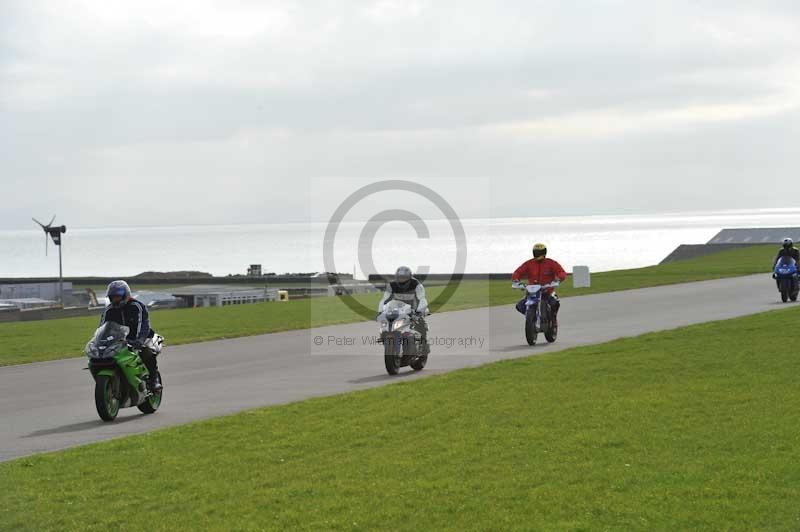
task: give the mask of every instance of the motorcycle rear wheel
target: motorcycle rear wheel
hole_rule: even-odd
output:
[[[162,388],[158,393],[154,393],[147,397],[146,401],[136,406],[140,411],[145,414],[151,414],[156,412],[160,406],[162,400],[163,392],[163,386]],[[161,379],[159,371],[159,379]]]
[[[548,343],[552,343],[556,341],[557,340],[558,330],[558,326],[556,325],[551,325],[548,331],[545,332],[545,337]]]
[[[108,422],[115,420],[119,412],[120,403],[119,392],[119,385],[117,376],[112,377],[104,375],[96,376],[95,397],[95,402],[97,413],[102,420]]]
[[[412,369],[416,371],[420,371],[424,369],[426,365],[428,359],[428,355],[421,355],[413,360],[409,365]]]

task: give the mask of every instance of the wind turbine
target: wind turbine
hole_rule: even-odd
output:
[[[55,219],[55,214],[53,216],[48,224],[44,224],[34,218],[31,219],[42,228],[45,234],[45,242],[46,256],[48,253],[48,243],[47,236],[49,235],[52,239],[54,243],[58,248],[59,254],[59,302],[63,308],[63,283],[62,260],[61,246],[62,242],[62,234],[66,233],[66,225],[56,226],[52,225]]]

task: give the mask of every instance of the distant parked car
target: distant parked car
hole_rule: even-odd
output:
[[[152,301],[147,305],[149,309],[177,308],[179,305],[179,300],[175,298],[168,300],[156,300]]]
[[[179,306],[179,300],[171,294],[166,292],[148,291],[140,291],[135,296],[138,300],[145,304],[149,309],[175,308]]]

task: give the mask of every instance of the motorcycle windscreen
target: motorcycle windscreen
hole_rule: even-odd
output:
[[[796,262],[792,257],[784,256],[779,258],[776,264],[775,269],[776,273],[784,274],[793,273],[797,271],[797,267]]]
[[[408,304],[402,301],[398,300],[392,300],[387,303],[384,307],[384,315],[393,319],[398,317],[405,316],[409,315],[412,311],[412,307]]]
[[[126,345],[126,339],[130,329],[115,322],[106,322],[96,330],[93,338],[86,347],[86,354],[92,357],[98,358],[102,358],[114,356],[118,352]]]

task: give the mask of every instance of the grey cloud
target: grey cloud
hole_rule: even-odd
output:
[[[110,192],[139,201],[145,194],[159,197],[141,207],[151,223],[295,220],[326,213],[307,213],[306,185],[333,177],[358,180],[403,176],[431,184],[488,178],[498,190],[535,190],[554,182],[546,214],[738,206],[777,206],[781,199],[761,188],[743,197],[741,191],[756,181],[786,179],[800,169],[792,138],[797,138],[797,83],[800,78],[800,11],[793,2],[747,3],[530,2],[490,3],[268,3],[276,28],[236,36],[236,16],[216,34],[214,16],[195,26],[176,15],[150,19],[145,7],[129,16],[56,13],[64,4],[3,2],[0,14],[0,163],[3,189],[17,198],[14,207],[0,211],[0,227],[27,225],[27,212],[63,209],[82,225],[103,225],[114,210],[104,200]],[[491,199],[495,216],[531,214],[524,193],[509,201],[501,192]],[[641,125],[592,134],[594,115],[609,111]],[[261,4],[245,2],[218,8],[220,14],[259,11]],[[742,116],[703,117],[721,106],[740,106]],[[545,124],[533,134],[502,129],[524,123]],[[258,209],[259,200],[279,193],[283,200],[269,209]],[[646,117],[675,111],[680,114],[667,122]],[[768,107],[785,100],[787,109]],[[561,121],[574,125],[557,132]]]

